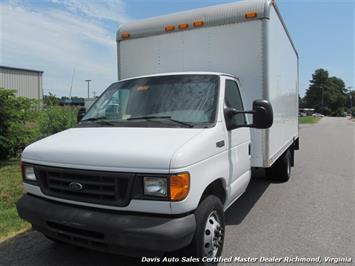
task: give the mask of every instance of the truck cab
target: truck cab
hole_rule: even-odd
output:
[[[238,79],[228,74],[201,72],[159,74],[128,79],[112,84],[101,96],[81,119],[76,128],[69,129],[41,140],[27,147],[22,154],[22,165],[26,193],[18,203],[20,216],[31,222],[34,228],[44,233],[48,238],[113,252],[141,254],[174,251],[193,244],[196,256],[216,257],[221,254],[224,235],[224,212],[245,190],[250,180],[251,140],[249,127],[269,127],[272,123],[272,109],[266,101],[256,101],[250,113],[254,122],[249,121],[240,95]]]

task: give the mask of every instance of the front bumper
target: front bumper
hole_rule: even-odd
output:
[[[195,231],[196,225],[194,213],[181,217],[157,216],[150,214],[134,214],[111,211],[106,211],[65,204],[40,198],[25,193],[17,203],[17,209],[20,217],[31,223],[34,229],[52,238],[76,245],[98,250],[114,253],[139,256],[146,254],[151,254],[172,251],[185,247],[191,242]]]

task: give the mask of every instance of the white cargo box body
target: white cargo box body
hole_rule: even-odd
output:
[[[132,77],[169,72],[200,71],[219,72],[231,74],[239,78],[241,86],[241,92],[246,109],[251,109],[253,101],[257,99],[265,99],[271,102],[274,112],[274,123],[272,127],[266,130],[252,129],[252,167],[269,167],[298,137],[298,55],[277,8],[268,0],[249,0],[240,2],[187,11],[125,24],[120,27],[117,34],[118,64],[118,76],[119,80]],[[178,25],[186,22],[190,27],[186,30],[179,30]],[[165,32],[165,26],[174,25],[176,29],[171,32]],[[200,27],[193,27],[194,21],[203,21],[204,25]],[[256,13],[256,18],[245,18],[247,12]],[[122,33],[129,34],[129,38],[122,38]]]

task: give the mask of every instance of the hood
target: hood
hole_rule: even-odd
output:
[[[145,172],[143,171],[158,172],[168,172],[170,167],[170,163],[173,156],[176,151],[191,139],[200,133],[204,129],[164,128],[101,128],[72,128],[45,138],[30,145],[25,149],[22,155],[22,160],[26,162],[53,166],[101,170]]]

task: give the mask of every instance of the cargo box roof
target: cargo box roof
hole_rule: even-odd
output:
[[[197,21],[202,21],[204,27],[222,25],[250,21],[257,19],[269,18],[270,8],[274,5],[276,11],[295,50],[296,51],[295,47],[285,25],[285,24],[277,7],[272,0],[246,0],[237,2],[213,6],[175,13],[126,23],[122,24],[117,31],[117,42],[123,40],[122,33],[129,34],[129,39],[145,37],[154,35],[158,35],[166,33],[166,26],[170,25],[175,27],[172,32],[179,32],[178,25],[184,23],[189,25],[187,30],[192,30],[198,28],[193,26],[193,23]],[[249,12],[252,16],[248,18],[245,16]],[[252,13],[257,13],[255,18]]]

